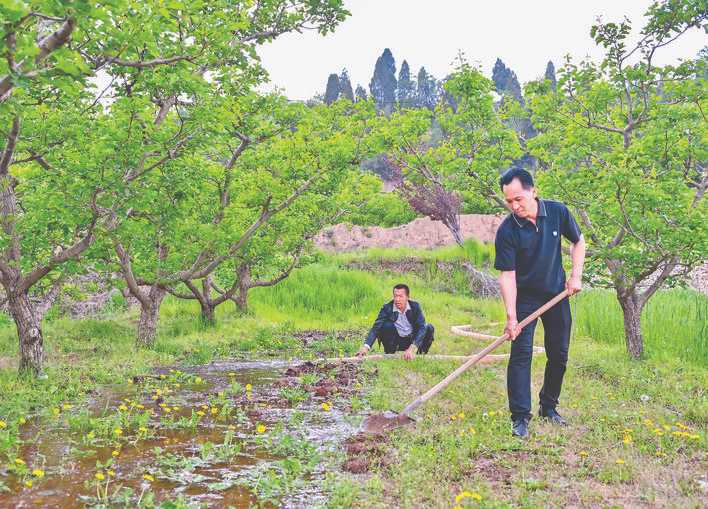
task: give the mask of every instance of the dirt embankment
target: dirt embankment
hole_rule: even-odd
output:
[[[323,230],[315,239],[316,246],[324,251],[335,252],[345,252],[371,248],[394,248],[407,247],[415,249],[430,249],[453,244],[454,240],[448,229],[439,221],[433,221],[428,218],[419,218],[405,225],[389,228],[372,226],[367,227],[338,224]],[[474,238],[482,242],[493,242],[498,227],[504,216],[469,214],[460,216],[462,235],[464,239]],[[708,295],[708,260],[691,271],[688,277],[689,286],[699,292]]]
[[[407,247],[427,249],[453,244],[454,240],[448,229],[439,221],[433,221],[428,218],[419,218],[405,225],[391,228],[386,228],[374,226],[365,227],[340,224],[327,228],[315,238],[316,245],[321,249],[332,252],[342,252],[375,247],[393,248],[398,247]],[[496,231],[503,218],[502,216],[475,214],[469,214],[460,216],[461,229],[463,238],[475,238],[482,242],[493,242]]]

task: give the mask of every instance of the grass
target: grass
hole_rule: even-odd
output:
[[[630,361],[624,352],[621,314],[617,302],[609,291],[591,290],[575,298],[575,321],[569,364],[560,407],[574,426],[560,431],[533,419],[531,441],[511,441],[506,405],[504,365],[473,369],[418,411],[419,426],[392,434],[384,447],[393,464],[375,469],[370,477],[349,476],[337,471],[327,474],[330,507],[460,507],[633,506],[640,505],[690,507],[701,506],[700,476],[706,469],[708,341],[706,337],[707,298],[687,290],[662,291],[653,298],[644,312],[646,360]],[[319,263],[297,271],[279,286],[252,291],[248,316],[237,315],[230,305],[217,309],[217,327],[204,327],[197,318],[199,311],[197,304],[168,298],[162,308],[158,338],[154,349],[136,351],[133,346],[136,311],[117,309],[98,319],[73,320],[57,317],[44,322],[48,379],[31,382],[16,376],[17,340],[13,325],[5,318],[0,324],[0,431],[0,488],[3,484],[3,463],[19,445],[18,428],[23,419],[50,419],[57,408],[85,400],[99,385],[121,383],[158,365],[199,364],[223,357],[306,357],[318,352],[329,354],[354,353],[382,304],[390,298],[390,287],[404,278],[438,332],[432,352],[462,354],[482,349],[480,342],[449,334],[451,324],[472,324],[476,330],[499,334],[504,316],[500,301],[475,299],[461,291],[442,291],[429,280],[437,275],[412,276],[341,269],[351,261],[394,260],[415,257],[431,263],[438,261],[459,262],[477,256],[483,266],[490,260],[488,247],[468,242],[464,249],[457,246],[428,251],[381,250],[321,257]],[[355,405],[378,409],[399,408],[445,376],[455,365],[418,359],[413,362],[388,361],[377,364],[376,381]],[[325,331],[329,337],[305,349],[294,333],[314,329]],[[533,366],[534,390],[539,390],[544,360],[537,354]],[[342,341],[336,339],[336,331],[355,331]],[[301,395],[288,393],[282,396],[297,399]]]

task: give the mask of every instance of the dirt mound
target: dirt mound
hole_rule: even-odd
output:
[[[374,226],[365,227],[339,224],[326,229],[315,238],[315,243],[320,249],[339,252],[378,247],[407,247],[428,249],[453,244],[454,240],[448,229],[439,221],[434,221],[428,218],[419,218],[408,224],[391,228],[386,228]],[[463,238],[474,238],[482,242],[493,242],[496,230],[504,217],[500,216],[477,214],[467,214],[460,217],[461,230]]]

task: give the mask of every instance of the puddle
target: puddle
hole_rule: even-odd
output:
[[[218,362],[202,366],[162,369],[124,385],[104,387],[86,406],[55,409],[57,416],[48,423],[26,425],[22,431],[23,444],[14,465],[0,467],[0,489],[4,484],[10,491],[0,494],[0,507],[32,508],[135,507],[180,499],[196,507],[312,507],[326,501],[321,484],[346,439],[357,432],[360,419],[352,416],[349,400],[361,387],[359,367],[351,364],[322,366],[306,363],[293,368],[289,361],[255,361],[251,362]]]

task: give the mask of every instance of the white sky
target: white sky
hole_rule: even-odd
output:
[[[409,62],[412,76],[416,75],[421,65],[439,80],[452,70],[458,51],[462,50],[470,62],[479,64],[489,77],[497,56],[515,72],[522,84],[543,74],[548,60],[552,60],[558,70],[568,53],[577,60],[589,55],[597,60],[601,55],[589,35],[590,29],[599,14],[607,21],[620,21],[626,16],[631,20],[636,34],[645,24],[643,15],[652,1],[644,0],[498,0],[492,1],[460,0],[344,0],[352,15],[332,33],[325,37],[313,32],[287,34],[258,50],[264,64],[272,80],[263,90],[281,89],[290,99],[307,99],[324,92],[329,74],[347,68],[353,85],[361,84],[367,91],[376,60],[387,46],[395,57],[397,74],[404,59]],[[655,63],[670,64],[681,58],[694,58],[698,51],[708,43],[708,37],[700,29],[694,29],[657,53]]]

